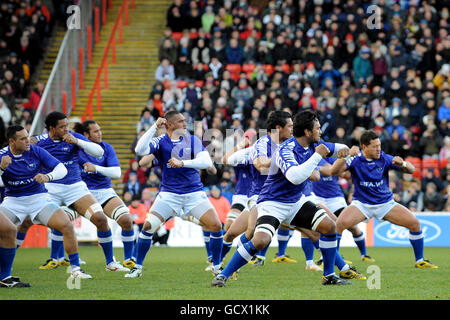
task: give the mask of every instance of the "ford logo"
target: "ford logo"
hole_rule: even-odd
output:
[[[404,227],[398,226],[386,221],[376,226],[374,232],[377,237],[382,240],[390,243],[404,245],[410,245],[409,236],[409,230]],[[424,243],[429,242],[439,237],[441,233],[440,227],[436,224],[432,222],[424,220],[419,220],[422,228],[422,232],[424,236]]]

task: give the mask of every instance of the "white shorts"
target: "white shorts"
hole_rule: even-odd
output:
[[[210,209],[214,209],[205,192],[203,191],[199,191],[185,194],[179,194],[168,192],[159,192],[150,210],[155,212],[162,216],[166,222],[171,216],[177,216],[181,218],[186,215],[190,215],[200,220],[204,213]]]
[[[347,207],[347,203],[344,197],[343,197],[323,198],[318,196],[316,196],[317,200],[317,204],[318,203],[324,204],[332,213],[334,213],[340,209],[343,208]]]
[[[248,209],[248,204],[249,200],[248,196],[244,195],[234,194],[232,197],[232,201],[231,206],[236,205],[234,204],[239,204],[243,206],[244,206],[245,209]]]
[[[306,200],[306,201],[310,201],[315,203],[316,205],[319,201],[318,202],[318,197],[313,193],[309,194],[311,195],[305,196]]]
[[[62,206],[62,205],[69,206],[83,197],[87,195],[91,194],[85,182],[84,181],[80,181],[73,184],[68,185],[55,183],[45,183],[45,187],[48,191],[51,198],[57,205]]]
[[[92,194],[97,201],[97,202],[103,206],[106,202],[112,198],[117,197],[119,197],[113,188],[108,188],[106,189],[99,189],[89,190],[91,194]]]
[[[353,200],[350,204],[358,208],[363,214],[366,218],[365,222],[369,221],[371,218],[375,218],[379,220],[380,221],[382,221],[385,215],[398,203],[393,200],[388,201],[390,202],[374,205],[366,204],[361,202],[357,200]]]
[[[303,227],[315,231],[322,220],[327,217],[325,210],[317,206],[315,202],[311,201],[311,197],[307,197],[303,195],[296,203],[285,203],[273,201],[266,201],[258,203],[257,207],[258,209],[258,219],[263,216],[270,216],[276,218],[281,224],[284,223],[291,227]],[[293,224],[295,217],[295,223]]]
[[[53,202],[48,193],[40,193],[34,195],[19,197],[6,197],[0,206],[0,211],[6,215],[10,220],[10,221],[16,225],[22,224],[26,217],[30,217],[30,218],[34,224],[41,224],[47,226],[48,222],[55,211],[59,210],[59,206],[54,202]]]
[[[248,204],[247,206],[249,211],[258,204],[256,203],[258,198],[258,195],[254,195],[249,198],[248,199]]]

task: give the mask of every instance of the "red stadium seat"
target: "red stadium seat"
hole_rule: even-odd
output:
[[[426,168],[428,169],[423,169],[422,172],[422,178],[425,177],[428,172],[428,170],[431,170],[429,169],[433,170],[433,174],[438,178],[440,177],[440,174],[439,169],[438,169]]]
[[[172,36],[177,43],[179,43],[179,42],[183,36],[183,32],[172,32]]]
[[[439,160],[434,158],[426,158],[422,160],[422,168],[425,169],[439,169]]]
[[[188,85],[188,81],[183,80],[179,80],[177,81],[178,87],[178,88],[182,89],[186,87]]]
[[[196,82],[195,80],[195,85],[201,88],[203,87],[204,81],[202,80],[197,80]]]
[[[244,64],[242,67],[242,71],[248,73],[246,74],[251,73],[254,71],[254,70],[256,66],[253,64]]]
[[[440,169],[442,169],[446,167],[448,163],[448,158],[443,158],[445,159],[440,159],[439,163]]]
[[[417,157],[407,157],[405,160],[411,163],[415,168],[415,172],[413,173],[413,177],[419,179],[421,179],[422,175],[422,162],[421,158]]]
[[[291,71],[291,66],[288,64],[283,64],[282,67],[283,72],[286,73],[290,73]]]
[[[272,75],[274,71],[274,66],[269,64],[265,64],[267,65],[263,65],[263,68],[265,72],[268,76]]]
[[[234,73],[235,73],[239,74],[241,71],[241,65],[239,64],[230,64],[226,65],[225,69],[229,71],[229,72],[233,74]]]

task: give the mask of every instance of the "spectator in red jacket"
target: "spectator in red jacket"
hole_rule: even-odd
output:
[[[141,185],[144,185],[146,181],[145,170],[140,167],[136,159],[130,159],[130,166],[125,173],[123,177],[123,183],[127,183],[131,172],[135,172],[138,180]]]

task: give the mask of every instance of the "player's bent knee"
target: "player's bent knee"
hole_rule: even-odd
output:
[[[106,218],[103,214],[103,210],[101,206],[98,202],[95,202],[85,211],[84,216],[86,219],[91,220],[91,216],[92,217],[97,213],[101,213],[105,220],[106,222]]]
[[[329,234],[336,233],[338,229],[336,227],[336,223],[330,219],[329,218],[327,219],[323,219],[319,225],[317,229],[317,231],[318,231],[323,234]]]
[[[111,218],[114,220],[119,223],[119,219],[120,221],[122,217],[128,215],[129,213],[129,208],[124,205],[120,205],[113,209],[113,210],[111,214]],[[125,221],[124,218],[123,220]]]
[[[160,218],[155,215],[151,213],[147,214],[146,222],[144,224],[143,229],[148,232],[153,233],[158,229],[163,222]]]
[[[267,237],[260,237],[263,239],[267,238],[269,243],[270,242],[280,225],[280,221],[276,218],[271,216],[265,215],[263,215],[257,219],[256,225],[254,230],[254,234],[258,233],[262,233],[267,235]],[[264,247],[261,249],[264,249],[265,245]]]
[[[101,230],[105,230],[109,229],[108,222],[106,216],[102,213],[96,212],[98,213],[93,214],[90,220],[95,226],[96,224],[97,229]]]
[[[133,223],[131,219],[130,215],[124,215],[119,219],[118,223],[123,230],[131,230],[133,227]]]

